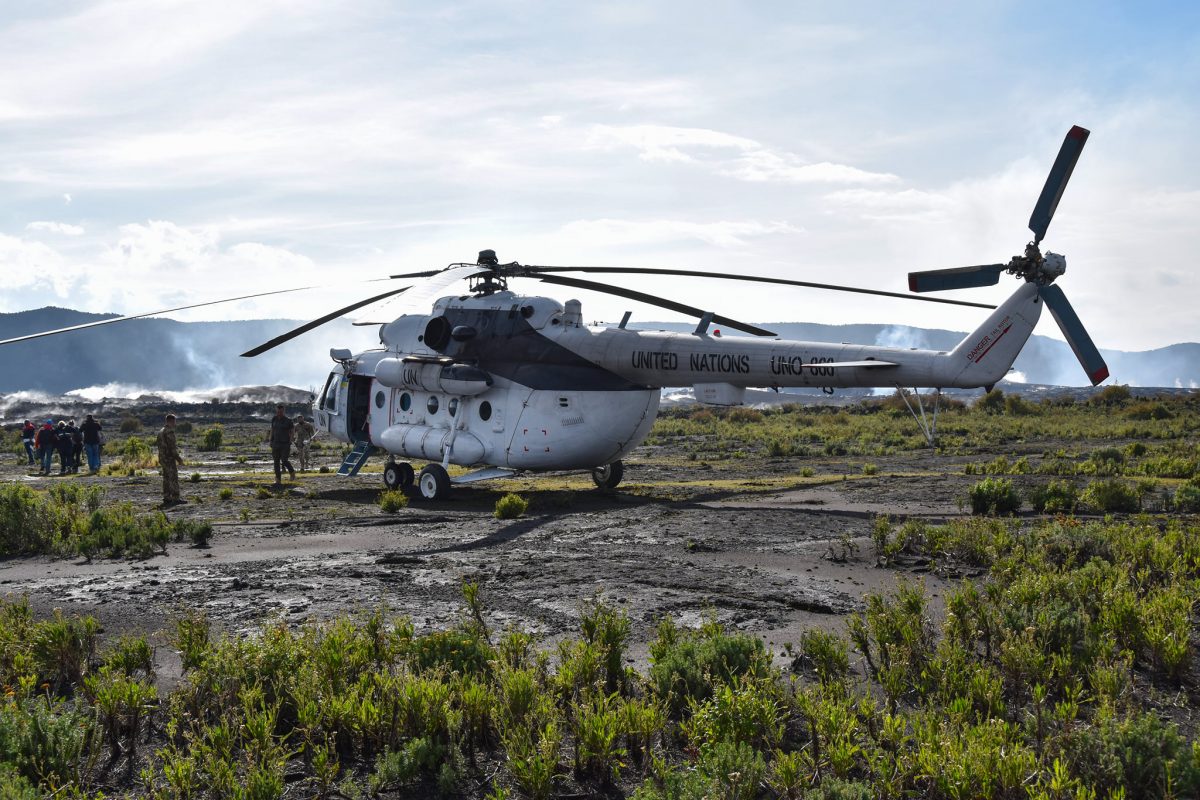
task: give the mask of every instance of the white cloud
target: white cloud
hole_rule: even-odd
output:
[[[620,126],[596,125],[591,129],[587,141],[593,147],[604,149],[623,146],[638,150],[640,159],[650,162],[675,162],[699,165],[719,175],[753,182],[883,184],[896,182],[898,178],[892,174],[871,172],[846,165],[824,162],[810,163],[791,153],[775,151],[751,139],[713,130],[653,125]]]
[[[68,236],[79,236],[83,235],[85,231],[82,226],[53,221],[35,221],[26,224],[26,230],[53,233]]]
[[[697,241],[722,248],[744,246],[749,238],[775,234],[795,234],[797,230],[787,222],[727,221],[704,223],[676,220],[628,220],[601,219],[574,221],[562,227],[561,234],[582,248],[591,243],[604,243],[610,245],[653,244],[686,240]]]

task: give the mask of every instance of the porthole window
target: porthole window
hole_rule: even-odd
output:
[[[439,406],[438,396],[432,395],[428,398],[427,407],[428,413],[432,415],[437,413]]]
[[[485,400],[479,405],[479,415],[481,420],[485,421],[489,420],[492,414],[492,408],[491,403]]]
[[[375,396],[374,401],[375,401],[375,405],[378,409],[382,409],[384,407],[386,400],[384,391],[378,391]]]
[[[459,403],[458,398],[453,398],[449,401],[447,409],[450,416],[454,417],[458,409]]]
[[[401,394],[400,399],[400,406],[401,410],[406,412],[410,410],[412,403],[412,396],[406,392]]]

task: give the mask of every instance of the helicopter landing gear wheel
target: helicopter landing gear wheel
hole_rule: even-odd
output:
[[[620,483],[623,477],[623,463],[619,460],[606,465],[593,469],[591,473],[594,482],[599,488],[608,490],[615,489]]]
[[[447,471],[439,464],[429,464],[421,470],[418,481],[419,490],[423,498],[427,500],[444,499],[450,492],[450,480]]]
[[[412,486],[415,480],[415,473],[412,465],[406,462],[388,462],[384,468],[383,479],[387,488],[392,490],[399,489],[406,489]]]

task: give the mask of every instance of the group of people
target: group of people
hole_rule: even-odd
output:
[[[78,427],[75,420],[47,420],[39,426],[26,419],[22,429],[22,440],[30,466],[38,465],[41,475],[51,475],[54,456],[59,455],[59,475],[78,473],[85,454],[89,471],[93,474],[99,471],[104,438],[102,425],[90,413]],[[315,425],[300,414],[290,419],[281,403],[276,409],[268,436],[273,456],[276,486],[281,486],[284,469],[294,480],[296,471],[290,460],[294,445],[301,471],[307,471],[309,466],[309,446],[316,433]],[[178,466],[184,463],[179,451],[175,430],[176,416],[169,413],[156,439],[160,468],[162,472],[164,504],[168,506],[181,503],[178,473]]]
[[[81,456],[86,455],[90,473],[96,473],[100,468],[100,459],[103,442],[102,425],[90,413],[78,428],[74,420],[59,420],[57,424],[49,418],[39,427],[25,419],[22,430],[22,440],[30,466],[40,465],[40,475],[50,475],[55,454],[59,456],[60,475],[78,472],[81,465]]]

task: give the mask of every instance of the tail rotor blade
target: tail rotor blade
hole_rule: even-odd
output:
[[[1079,126],[1073,126],[1067,134],[1048,176],[1030,219],[1028,226],[1035,236],[1035,243],[1041,243],[1089,135],[1090,131]]]
[[[1040,293],[1046,304],[1093,385],[1098,384],[1109,377],[1109,371],[1103,358],[1086,331],[1062,290],[1058,286],[1051,284],[1041,288]]]
[[[989,286],[998,283],[1000,274],[1007,268],[1007,264],[989,264],[947,269],[922,271],[909,273],[909,289],[914,292],[926,292]]]

